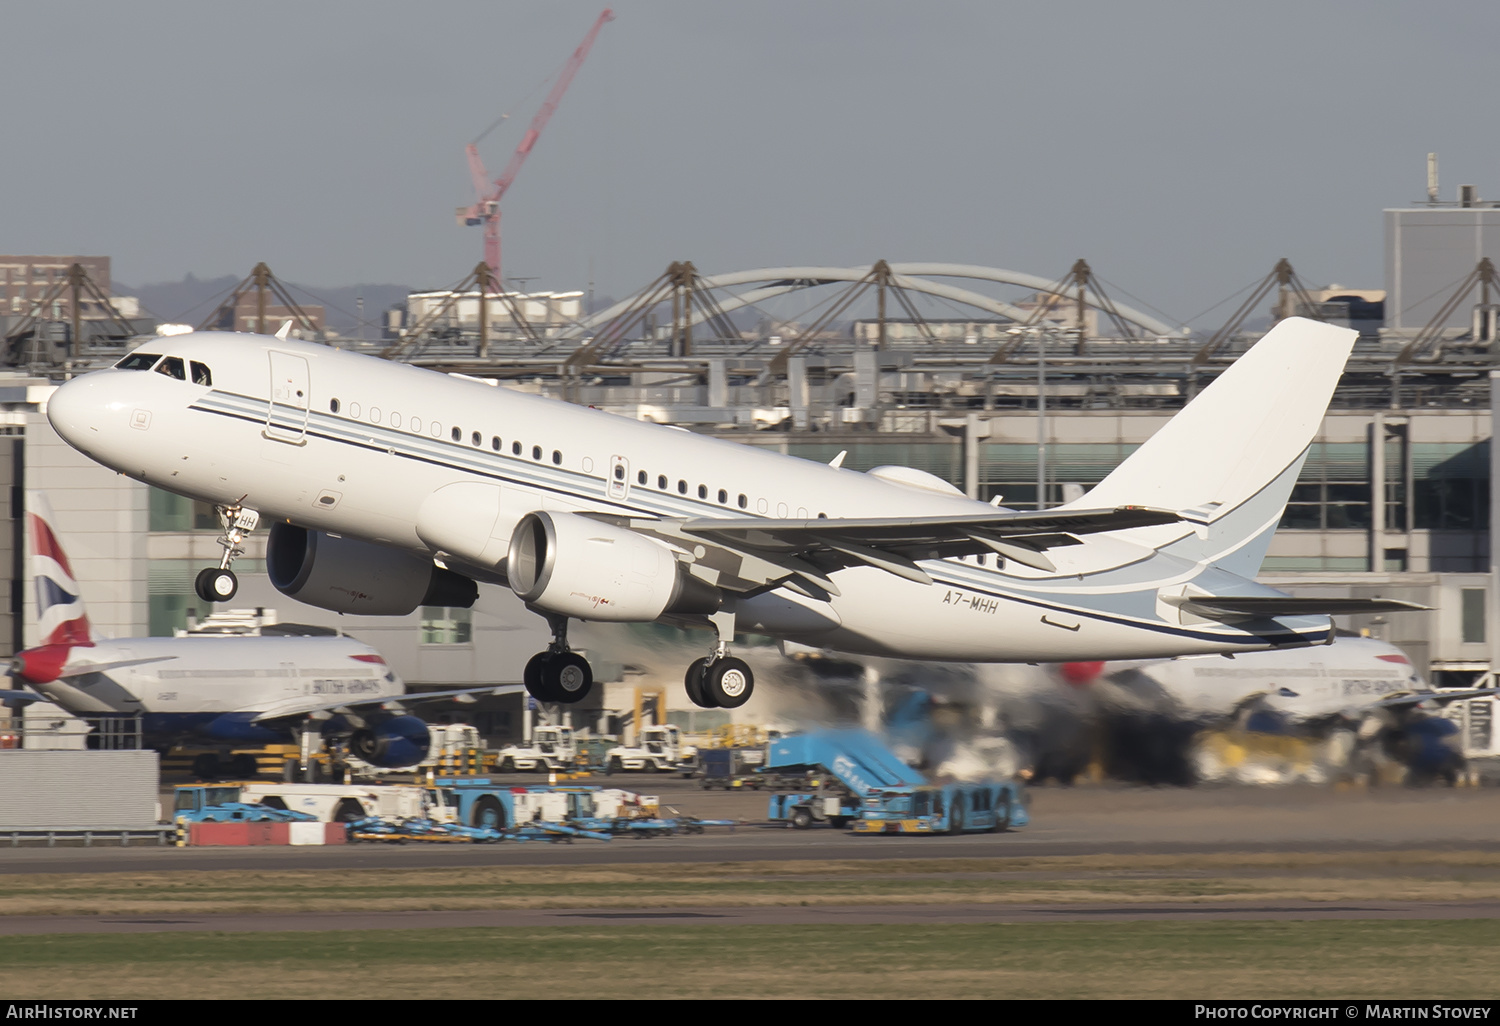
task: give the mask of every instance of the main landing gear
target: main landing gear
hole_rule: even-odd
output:
[[[198,597],[206,602],[227,602],[235,596],[238,586],[237,577],[230,568],[234,560],[244,554],[242,544],[245,538],[258,524],[259,512],[237,505],[215,507],[223,532],[218,541],[225,551],[219,566],[206,568],[197,575],[194,588]]]
[[[567,640],[567,618],[545,614],[553,633],[553,640],[546,651],[537,654],[528,661],[523,674],[524,687],[539,702],[574,704],[586,698],[591,690],[593,681],[591,669],[586,659],[569,648]]]
[[[702,708],[736,708],[743,705],[750,699],[754,689],[754,676],[749,666],[743,660],[727,655],[727,647],[733,636],[733,616],[720,613],[711,618],[719,635],[713,655],[701,658],[690,664],[685,675],[685,689],[690,701]]]

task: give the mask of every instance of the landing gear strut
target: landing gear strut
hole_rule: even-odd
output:
[[[236,595],[238,586],[237,577],[230,568],[234,560],[244,554],[242,544],[245,538],[258,525],[259,513],[238,505],[214,507],[224,533],[217,539],[224,551],[218,568],[206,568],[197,575],[194,588],[198,597],[208,603],[229,601]]]
[[[593,681],[591,669],[586,659],[569,648],[567,640],[568,617],[545,614],[553,633],[553,640],[547,650],[532,657],[525,667],[523,679],[527,691],[539,702],[555,702],[574,704],[586,698],[591,690]]]
[[[692,702],[702,708],[736,708],[746,703],[754,692],[754,677],[750,667],[743,660],[727,655],[728,643],[733,640],[734,614],[718,613],[711,618],[719,635],[713,655],[695,660],[688,668],[684,679],[686,693]]]

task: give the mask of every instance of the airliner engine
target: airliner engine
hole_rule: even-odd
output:
[[[356,730],[349,736],[348,747],[351,754],[371,765],[382,768],[395,768],[417,765],[427,756],[430,746],[430,737],[426,724],[415,716],[395,716]]]
[[[475,581],[435,565],[430,559],[378,545],[278,522],[271,527],[267,547],[267,576],[278,591],[301,602],[342,613],[374,615],[406,615],[421,605],[469,608],[479,594]]]
[[[621,527],[576,514],[535,511],[522,518],[511,537],[506,572],[513,591],[530,606],[550,613],[594,621],[649,622],[664,614],[713,614],[723,599],[718,589],[693,576],[666,546]]]

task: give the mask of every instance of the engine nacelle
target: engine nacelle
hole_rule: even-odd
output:
[[[477,584],[468,578],[436,566],[431,559],[391,548],[278,522],[270,530],[267,547],[267,574],[278,591],[298,601],[342,613],[373,615],[406,615],[421,605],[469,608],[478,596]]]
[[[712,614],[718,610],[723,598],[718,589],[693,576],[666,546],[627,529],[577,514],[535,511],[522,518],[512,535],[505,569],[511,587],[524,602],[543,611],[586,620],[622,622],[650,622],[665,614]]]
[[[381,768],[396,768],[416,765],[426,758],[430,747],[430,736],[426,724],[415,716],[395,716],[354,731],[349,737],[348,746],[350,753],[368,764]]]

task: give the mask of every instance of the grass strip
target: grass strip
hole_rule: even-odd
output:
[[[0,937],[0,992],[11,998],[484,998],[1021,998],[1495,998],[1500,989],[1492,964],[1500,923],[1473,921],[1162,922],[881,926],[606,926],[259,934],[193,933]]]

